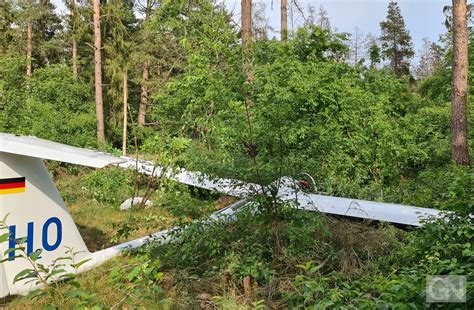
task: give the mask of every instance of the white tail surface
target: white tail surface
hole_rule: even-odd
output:
[[[33,137],[22,136],[0,133],[0,219],[6,218],[5,228],[1,233],[9,233],[9,240],[0,244],[0,259],[8,259],[0,265],[0,297],[18,294],[25,294],[42,285],[28,279],[14,282],[15,277],[22,271],[37,267],[24,256],[41,249],[41,254],[36,263],[49,267],[60,258],[71,256],[67,251],[72,248],[75,253],[74,262],[65,260],[59,262],[67,272],[76,272],[71,264],[87,260],[86,264],[80,266],[78,272],[94,267],[119,254],[119,250],[126,247],[135,247],[143,243],[145,238],[93,253],[89,252],[73,220],[44,164],[43,159],[54,160],[98,168],[108,165],[123,162],[122,159],[99,152],[65,145]],[[26,241],[21,244],[24,250],[11,251],[20,245],[18,240],[26,237]],[[53,276],[48,282],[56,280]]]
[[[41,255],[37,262],[47,267],[51,265],[60,258],[70,256],[67,252],[71,247],[77,254],[73,257],[75,263],[87,261],[76,270],[70,266],[71,261],[60,261],[67,272],[81,272],[91,269],[120,254],[121,250],[135,248],[141,246],[151,239],[161,243],[167,243],[173,240],[173,232],[180,228],[172,228],[144,237],[121,244],[93,253],[89,252],[73,220],[43,162],[43,158],[93,167],[100,168],[110,164],[117,164],[125,160],[95,151],[77,148],[32,137],[26,137],[0,133],[0,219],[6,218],[7,231],[0,232],[10,234],[9,240],[0,244],[0,258],[8,259],[0,265],[0,297],[19,294],[23,295],[40,286],[33,282],[25,283],[32,279],[21,280],[14,283],[15,278],[21,271],[34,268],[32,262],[23,256],[41,249]],[[243,200],[213,214],[208,220],[217,220],[231,216],[247,201]],[[18,239],[25,237],[26,241],[22,244],[24,252],[20,250],[5,252],[19,245]],[[53,276],[48,282],[58,280]]]
[[[34,283],[25,284],[26,280],[13,283],[13,279],[21,270],[33,268],[32,264],[26,259],[14,256],[21,254],[12,252],[4,256],[5,251],[17,245],[15,240],[26,236],[25,249],[28,254],[39,249],[43,250],[39,262],[47,266],[51,264],[58,257],[66,256],[66,246],[73,248],[75,252],[81,252],[75,258],[76,262],[85,259],[90,254],[78,230],[48,172],[42,160],[37,158],[7,153],[0,153],[0,180],[3,180],[4,188],[9,187],[0,194],[0,218],[6,217],[6,223],[9,227],[10,240],[0,244],[0,252],[3,258],[9,258],[9,260],[3,263],[0,272],[0,293],[2,297],[11,294],[24,294],[34,288]]]

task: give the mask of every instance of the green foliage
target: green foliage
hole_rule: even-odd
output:
[[[124,239],[129,239],[131,233],[140,229],[146,228],[148,230],[152,228],[155,229],[164,222],[165,218],[157,215],[150,214],[144,217],[138,217],[134,215],[130,215],[130,216],[125,222],[119,223],[112,223],[112,227],[116,232],[114,236],[111,241],[116,242],[120,241]]]
[[[419,90],[420,94],[433,100],[444,103],[450,101],[451,93],[451,85],[452,75],[451,71],[446,68],[442,68],[436,72],[432,75],[422,81],[419,86]]]
[[[250,119],[246,119],[245,103],[238,97],[221,92],[221,97],[230,100],[217,111],[206,123],[205,132],[201,131],[198,141],[192,132],[184,135],[195,140],[188,152],[191,163],[193,156],[197,161],[188,165],[223,175],[265,183],[273,181],[281,174],[294,175],[302,171],[308,172],[317,177],[317,182],[326,192],[344,195],[361,195],[361,189],[373,187],[377,192],[382,185],[397,184],[402,177],[409,176],[423,167],[445,163],[449,158],[449,121],[446,107],[433,107],[430,102],[411,93],[407,84],[387,72],[374,70],[360,71],[343,64],[331,62],[304,62],[297,60],[280,59],[268,64],[263,64],[254,68],[254,79],[251,91],[253,104],[249,109]],[[194,90],[194,86],[180,83],[170,97],[175,102],[191,96],[196,103],[203,103],[202,92]],[[192,118],[176,112],[176,104],[170,104],[171,109],[166,113],[182,116],[175,127],[182,128],[199,119],[200,111],[193,109]],[[377,198],[378,193],[373,193],[365,198]],[[252,154],[256,154],[257,170]],[[167,110],[167,103],[160,107]],[[190,102],[188,109],[195,104]]]
[[[348,51],[348,46],[345,44],[348,40],[348,35],[343,33],[335,33],[330,30],[317,27],[313,25],[310,29],[300,28],[296,33],[294,39],[290,41],[291,46],[290,49],[293,55],[302,61],[319,61],[328,59],[341,60]]]
[[[297,307],[315,305],[328,307],[361,308],[428,308],[426,301],[426,275],[464,275],[471,279],[474,275],[474,269],[472,239],[474,232],[472,218],[449,215],[444,219],[428,224],[421,229],[408,235],[404,246],[390,256],[382,257],[375,263],[367,267],[367,272],[357,279],[347,279],[342,273],[321,273],[321,266],[314,266],[310,263],[299,266],[304,272],[295,277],[294,284],[296,289],[294,294],[288,296],[289,302]],[[473,284],[468,280],[467,295],[467,304],[461,304],[461,308],[470,308],[474,303],[472,291]]]
[[[85,188],[90,196],[101,203],[107,203],[117,205],[133,194],[133,172],[129,170],[114,168],[104,168],[106,169],[97,170],[92,173],[85,176],[84,181]]]
[[[330,245],[313,238],[313,234],[324,228],[320,218],[311,214],[302,213],[290,208],[284,208],[279,222],[274,221],[268,222],[268,216],[262,213],[254,214],[249,210],[240,212],[236,222],[228,222],[224,220],[213,222],[196,222],[174,232],[174,237],[178,241],[165,245],[150,244],[147,251],[158,257],[162,261],[164,269],[177,269],[196,276],[211,277],[220,273],[231,277],[236,284],[241,283],[243,277],[250,276],[260,284],[267,284],[274,275],[281,271],[280,268],[288,268],[283,263],[290,259],[298,260],[301,256],[314,258],[324,256],[325,251],[330,250]]]
[[[473,213],[473,169],[450,166],[450,42],[444,50],[445,64],[417,85],[407,79],[408,61],[413,55],[410,37],[397,4],[390,2],[387,20],[382,23],[381,47],[373,42],[369,49],[372,68],[350,65],[344,61],[347,54],[347,35],[324,27],[309,26],[290,35],[285,44],[274,40],[259,40],[253,44],[249,75],[242,68],[243,60],[238,31],[223,7],[206,0],[161,1],[157,8],[145,13],[146,20],[138,20],[131,2],[116,0],[102,4],[105,112],[110,149],[119,144],[121,136],[123,72],[129,72],[130,121],[135,120],[142,86],[146,86],[150,92],[146,128],[131,128],[129,143],[150,158],[171,169],[183,167],[267,185],[283,175],[297,177],[302,171],[314,176],[318,190],[331,194],[451,210],[460,216]],[[189,189],[184,185],[158,179],[144,179],[124,170],[104,169],[85,176],[83,185],[86,196],[101,203],[116,205],[126,198],[142,192],[159,197],[160,205],[185,229],[174,232],[177,242],[162,246],[150,244],[125,267],[114,269],[111,276],[112,287],[123,292],[128,304],[143,298],[151,303],[164,301],[162,270],[175,272],[179,283],[218,279],[239,289],[247,276],[263,291],[254,306],[261,307],[261,299],[277,299],[291,307],[397,308],[424,307],[424,281],[426,274],[472,274],[472,224],[465,217],[450,217],[448,223],[431,224],[418,231],[405,233],[400,241],[394,228],[374,228],[383,238],[368,241],[382,248],[373,248],[352,239],[365,239],[371,233],[361,228],[351,235],[352,222],[344,222],[338,230],[320,215],[301,213],[262,197],[255,198],[256,209],[240,213],[235,222],[192,222],[210,211],[212,197]],[[9,5],[1,6],[0,69],[1,131],[33,135],[77,146],[96,147],[92,67],[92,51],[86,43],[92,39],[91,12],[88,3],[79,3],[74,14],[65,19],[65,33],[58,32],[59,22],[49,2],[42,4],[34,14],[33,77],[25,77],[25,57],[17,56],[24,48],[24,24],[32,8]],[[153,216],[138,218],[132,215],[122,223],[114,223],[115,241],[128,238],[141,229],[159,227],[163,219]],[[71,61],[68,49],[72,36],[77,38],[80,76],[76,79],[64,64]],[[83,308],[97,303],[97,295],[78,288],[67,293]],[[382,56],[388,57],[393,72],[376,68]],[[151,75],[146,82],[142,74],[145,61],[149,64]],[[18,279],[34,279],[35,273],[28,269]],[[216,299],[217,304],[231,304],[227,295]],[[473,76],[473,59],[470,52],[469,79]],[[43,265],[45,273],[56,273],[54,267]],[[35,251],[30,258],[33,262],[41,255]],[[218,296],[222,288],[211,290]]]
[[[140,150],[148,154],[154,154],[159,157],[159,162],[164,166],[184,166],[186,163],[186,154],[193,140],[185,137],[177,137],[164,134],[158,132],[153,135],[149,136],[143,143]]]
[[[134,303],[139,302],[153,302],[155,306],[162,304],[166,301],[164,297],[163,291],[160,285],[163,279],[163,273],[159,271],[160,269],[160,260],[152,259],[145,255],[139,255],[132,258],[130,264],[124,268],[122,267],[116,267],[111,270],[110,277],[114,288],[122,292],[125,297],[120,303],[127,302],[127,300]]]
[[[95,139],[92,138],[95,131],[95,120],[92,112],[94,108],[91,98],[89,86],[74,79],[68,67],[63,66],[51,66],[44,69],[40,69],[36,70],[31,81],[31,85],[30,96],[28,100],[27,110],[32,111],[25,119],[31,126],[29,133],[44,138],[60,142],[87,147],[91,147],[95,146]]]
[[[372,68],[376,66],[381,60],[381,52],[380,48],[377,44],[376,41],[374,41],[370,44],[368,52],[371,66]]]
[[[94,107],[89,86],[81,81],[76,81],[67,67],[60,65],[55,65],[36,70],[30,81],[26,81],[20,72],[23,62],[14,58],[4,59],[0,64],[0,73],[5,80],[3,87],[4,108],[8,115],[6,123],[2,124],[8,132],[33,135],[59,142],[86,147],[96,147],[95,137],[95,119],[93,115]],[[24,89],[28,87],[28,92]]]

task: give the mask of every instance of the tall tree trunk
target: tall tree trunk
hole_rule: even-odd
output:
[[[242,0],[241,5],[241,36],[242,40],[243,62],[243,67],[244,71],[247,75],[247,80],[250,81],[252,80],[251,61],[250,57],[251,55],[252,33],[252,0]]]
[[[104,118],[103,105],[102,82],[101,53],[101,41],[100,18],[100,0],[93,0],[93,11],[94,33],[94,52],[95,74],[95,97],[96,107],[97,129],[97,137],[100,142],[105,142],[105,133]]]
[[[252,0],[242,0],[241,16],[242,22],[241,29],[242,45],[245,51],[250,46],[252,39]]]
[[[73,24],[72,35],[72,69],[74,78],[77,79],[78,74],[77,61],[77,50],[76,29],[76,17],[77,19],[76,13],[77,15],[76,8],[76,0],[72,0],[71,3],[72,7],[71,8],[71,19]]]
[[[143,127],[145,125],[146,111],[148,103],[149,97],[149,92],[147,84],[146,84],[149,78],[150,69],[150,65],[149,62],[145,62],[143,66],[143,71],[142,76],[143,82],[141,86],[140,102],[139,107],[138,116],[138,120],[137,122],[139,127]]]
[[[77,42],[75,36],[76,35],[73,35],[72,42],[72,70],[74,78],[77,79],[78,74],[77,61]]]
[[[32,56],[33,42],[32,44],[33,37],[32,22],[31,17],[28,17],[27,26],[27,44],[26,48],[27,56],[27,64],[26,73],[28,77],[31,77],[32,73]],[[31,0],[30,3],[30,10],[32,9],[31,4]]]
[[[468,66],[468,42],[467,19],[467,9],[466,0],[453,0],[453,65],[451,118],[452,144],[452,160],[459,165],[470,165],[467,134],[468,130],[467,123],[467,100]]]
[[[288,37],[288,32],[287,27],[288,29],[287,16],[287,0],[281,0],[281,40],[285,43]]]
[[[122,150],[122,155],[126,156],[127,142],[127,124],[128,116],[127,118],[128,97],[128,73],[126,69],[123,74],[123,129]]]
[[[149,98],[149,91],[147,83],[149,79],[150,73],[150,63],[147,61],[143,62],[142,75],[143,82],[141,85],[141,89],[139,107],[137,125],[138,123],[138,127],[142,127],[145,125],[146,117],[146,112],[148,104]],[[145,23],[151,14],[154,2],[151,0],[147,0],[146,8],[145,13]],[[144,39],[146,42],[148,39],[146,33]]]
[[[356,65],[358,61],[358,57],[359,39],[359,30],[357,26],[356,25],[355,32],[355,38],[354,51],[354,65]]]

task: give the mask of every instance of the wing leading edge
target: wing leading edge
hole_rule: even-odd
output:
[[[0,152],[8,153],[32,157],[58,161],[81,165],[90,167],[99,168],[112,164],[119,164],[125,161],[121,158],[115,157],[105,153],[92,150],[75,147],[54,142],[30,136],[23,136],[4,133],[0,133]]]

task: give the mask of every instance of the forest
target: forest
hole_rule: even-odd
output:
[[[360,309],[472,309],[474,305],[474,251],[473,247],[474,171],[471,164],[474,147],[474,4],[464,0],[454,0],[445,7],[445,31],[436,42],[425,40],[416,62],[414,44],[397,1],[387,1],[386,19],[380,21],[380,36],[336,31],[324,7],[304,7],[296,0],[271,1],[280,18],[280,29],[270,29],[264,8],[270,1],[241,0],[238,17],[219,0],[63,0],[64,10],[61,14],[50,0],[0,0],[0,132],[34,136],[74,146],[101,150],[112,154],[148,159],[168,167],[181,167],[219,177],[227,177],[267,186],[280,177],[309,178],[314,191],[328,195],[446,210],[442,220],[428,221],[420,228],[298,211],[289,205],[263,196],[254,196],[259,212],[240,212],[236,221],[211,223],[198,220],[235,200],[231,197],[202,191],[165,179],[150,180],[134,172],[115,168],[96,170],[51,162],[46,163],[90,250],[180,224],[179,241],[163,246],[152,242],[87,273],[47,287],[28,296],[2,299],[5,308],[92,309],[133,308],[160,309]],[[426,275],[461,275],[467,277],[466,300],[461,303],[427,303]],[[153,201],[153,207],[137,206],[125,213],[117,208],[129,196],[148,193]],[[293,28],[289,13],[290,6],[303,22]]]

